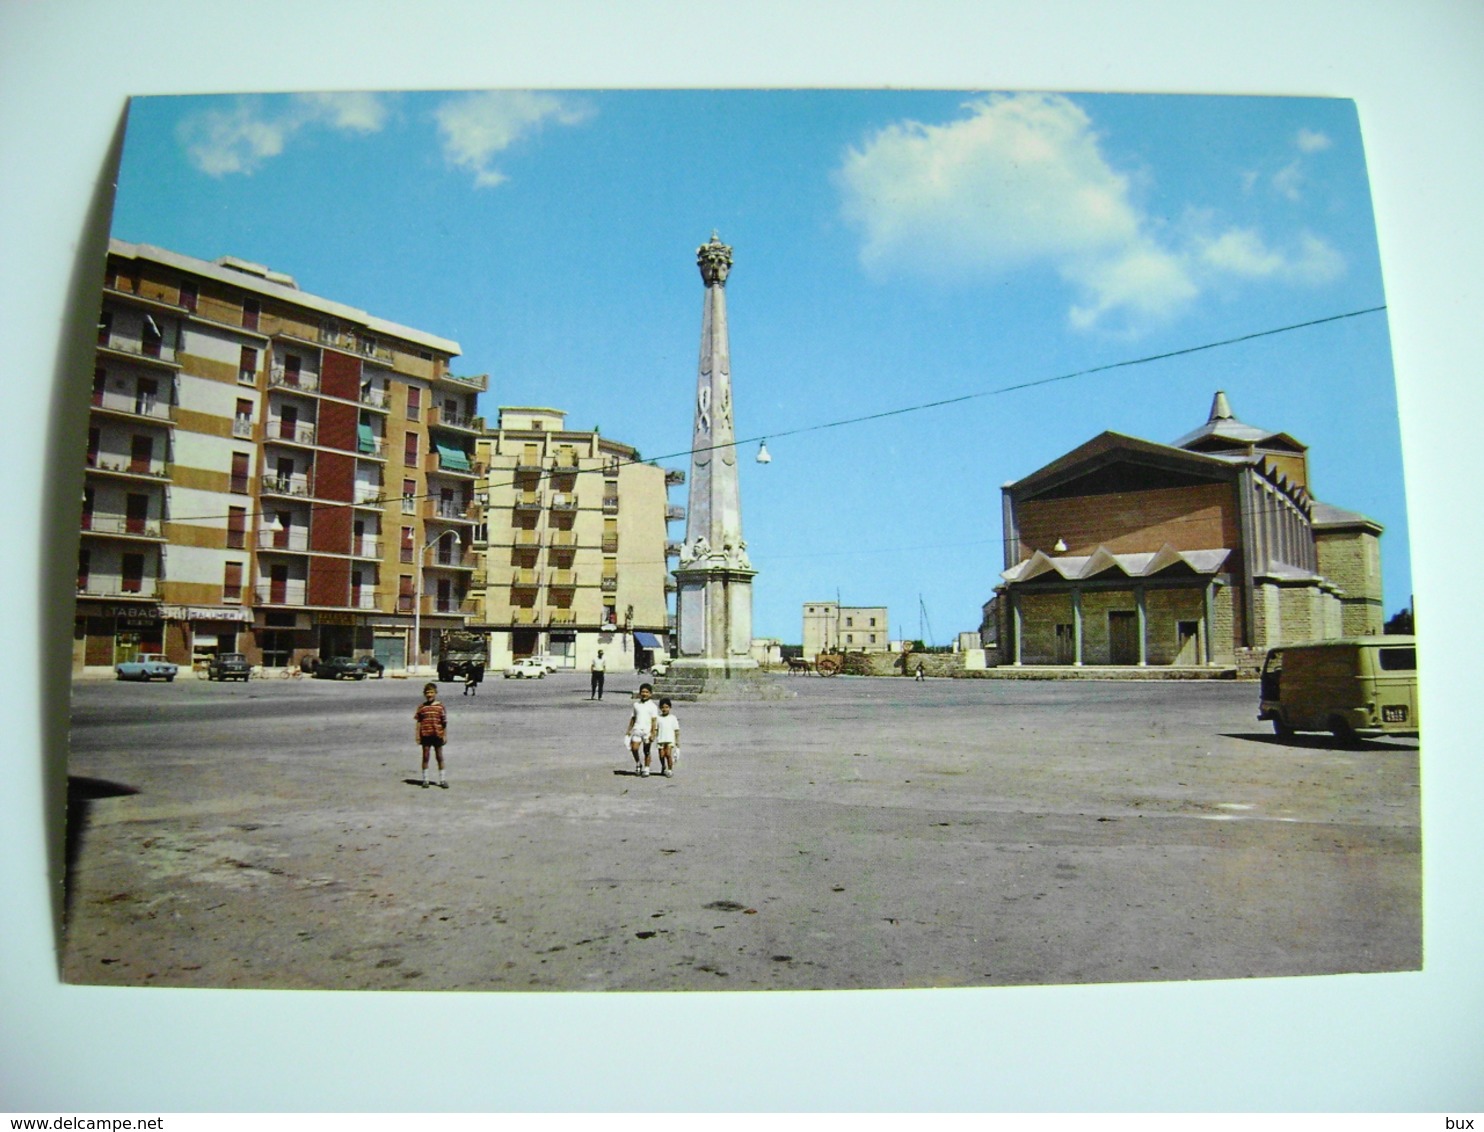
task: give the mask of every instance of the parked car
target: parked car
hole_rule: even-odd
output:
[[[505,670],[503,677],[524,679],[531,678],[540,679],[545,677],[547,670],[544,665],[534,658],[527,658],[518,661],[513,665]]]
[[[178,671],[178,666],[170,661],[162,654],[142,654],[136,660],[121,663],[115,666],[117,679],[149,681],[158,678],[169,682],[173,681]]]
[[[548,655],[542,654],[538,654],[525,659],[536,663],[540,663],[547,673],[554,673],[558,670],[559,666],[554,658]]]
[[[220,680],[239,679],[245,682],[250,678],[252,667],[243,653],[218,653],[211,658],[207,666],[207,680]]]
[[[662,677],[667,673],[670,665],[670,659],[661,657],[653,661],[648,670],[649,674],[655,677]]]
[[[314,666],[312,674],[315,679],[330,679],[337,680],[343,678],[362,680],[369,674],[358,660],[348,657],[321,658]]]
[[[356,662],[366,676],[379,679],[384,675],[385,667],[383,663],[373,656],[360,657]]]

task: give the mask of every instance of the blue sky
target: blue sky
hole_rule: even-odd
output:
[[[1237,97],[818,91],[628,92],[600,91],[141,98],[131,103],[113,234],[209,259],[233,254],[293,274],[304,289],[461,342],[460,373],[488,372],[487,417],[501,404],[549,404],[670,466],[685,467],[703,298],[693,252],[716,228],[736,257],[727,287],[738,437],[769,436],[772,464],[741,461],[744,527],[756,567],[755,632],[797,642],[803,602],[828,598],[890,607],[893,632],[920,635],[919,597],[937,643],[974,626],[1002,568],[999,490],[1107,428],[1166,443],[1202,424],[1218,388],[1245,422],[1287,432],[1310,445],[1314,494],[1382,522],[1387,614],[1406,606],[1411,587],[1395,396],[1385,314],[1367,315],[1184,357],[996,395],[1004,387],[1384,304],[1360,129],[1348,100]],[[847,419],[981,392],[992,395],[861,424],[797,432]]]

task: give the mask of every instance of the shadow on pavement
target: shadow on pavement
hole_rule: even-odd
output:
[[[1350,743],[1345,743],[1326,733],[1293,734],[1287,737],[1280,737],[1271,732],[1226,732],[1223,737],[1281,747],[1313,750],[1394,752],[1415,749],[1415,744],[1376,741],[1362,738]]]
[[[76,870],[85,831],[90,818],[92,803],[100,799],[138,794],[138,788],[107,780],[80,776],[69,776],[67,784],[65,844],[65,869],[63,881],[64,916],[70,914],[76,878]]]

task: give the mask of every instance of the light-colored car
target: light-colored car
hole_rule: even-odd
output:
[[[142,654],[136,660],[121,663],[115,666],[116,677],[120,680],[135,680],[148,681],[161,678],[167,682],[173,681],[178,671],[178,666],[170,661],[162,654]]]
[[[558,670],[559,666],[554,658],[548,655],[543,654],[539,654],[527,658],[529,661],[541,664],[547,673],[554,673]]]
[[[546,667],[535,658],[526,658],[516,662],[503,673],[505,678],[517,678],[521,679],[534,678],[539,679],[544,678],[547,673]]]

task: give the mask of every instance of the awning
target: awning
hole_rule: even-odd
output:
[[[446,467],[461,471],[470,471],[471,467],[468,455],[463,450],[441,444],[436,444],[441,464]]]
[[[654,649],[663,647],[660,641],[654,634],[640,631],[634,631],[633,637],[636,644],[648,649]]]
[[[375,437],[370,424],[363,423],[358,425],[359,452],[366,454],[374,453],[376,449]]]

